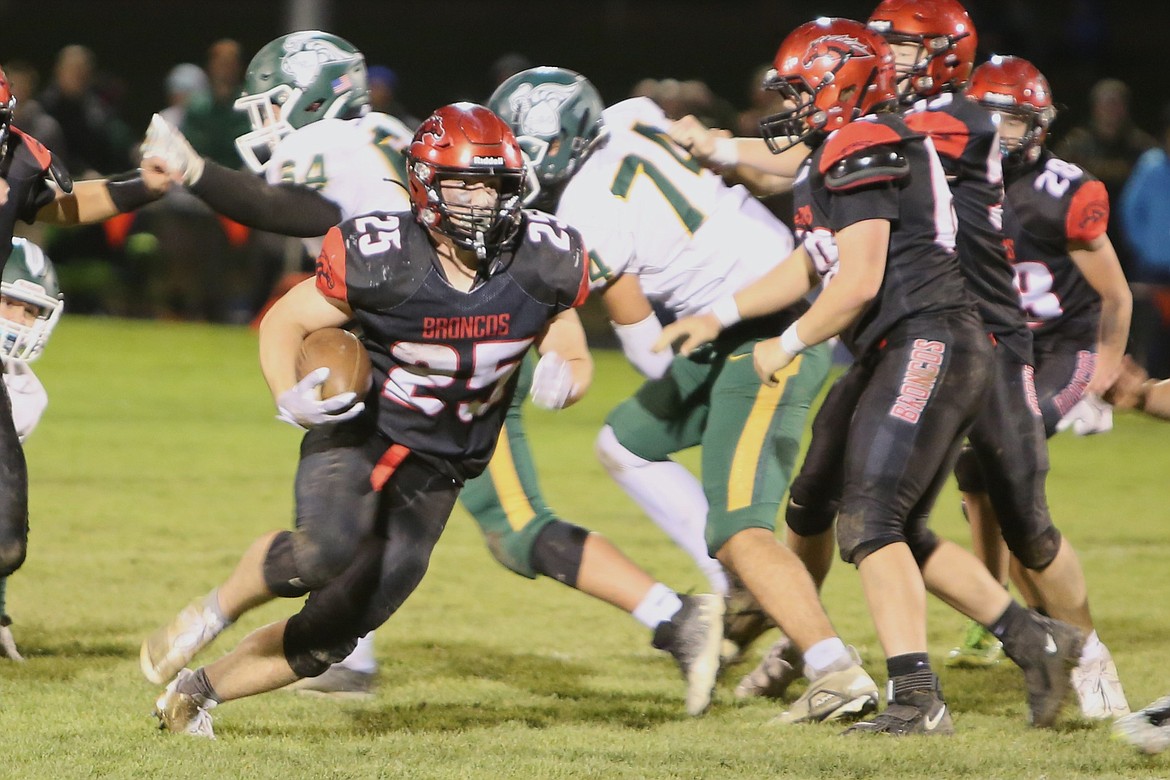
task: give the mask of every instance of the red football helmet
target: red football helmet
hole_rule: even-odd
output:
[[[16,99],[11,90],[6,74],[0,68],[0,153],[3,153],[8,136],[13,114],[16,104]]]
[[[760,120],[761,133],[771,150],[777,154],[803,141],[819,142],[826,135],[859,117],[883,107],[896,99],[894,55],[884,39],[859,22],[838,18],[821,18],[799,26],[785,38],[776,55],[773,69],[765,79],[765,88],[777,91],[796,106]]]
[[[1019,57],[994,55],[991,59],[975,69],[966,93],[988,109],[1017,115],[1028,123],[1029,129],[1015,148],[1009,148],[1006,141],[1001,140],[1001,153],[1008,164],[1032,163],[1038,158],[1049,128],[1056,115],[1050,88],[1045,77],[1031,62]]]
[[[413,213],[422,224],[450,238],[461,248],[474,249],[481,258],[497,251],[514,236],[519,225],[526,180],[525,161],[520,147],[507,123],[489,109],[473,103],[461,102],[439,108],[419,126],[407,151],[409,188]],[[496,191],[495,202],[489,206],[453,203],[444,196],[442,184],[453,179],[468,183],[488,181]]]
[[[868,27],[883,36],[890,44],[909,43],[919,47],[919,53],[914,65],[908,68],[898,67],[898,79],[910,81],[904,96],[910,98],[931,96],[948,89],[955,91],[961,90],[970,78],[976,54],[977,38],[974,26],[965,8],[955,0],[882,0],[869,18]]]

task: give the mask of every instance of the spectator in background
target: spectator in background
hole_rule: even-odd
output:
[[[83,45],[69,45],[61,48],[56,61],[53,83],[46,88],[39,98],[42,108],[58,122],[63,132],[65,144],[63,159],[71,175],[77,178],[120,172],[132,167],[134,139],[129,129],[116,114],[110,105],[101,98],[94,87],[95,58],[92,51]]]
[[[191,144],[198,152],[229,168],[239,168],[242,163],[235,146],[235,138],[251,130],[247,115],[234,109],[234,102],[241,92],[243,69],[240,44],[233,39],[220,39],[210,46],[207,54],[206,73],[210,88],[203,94],[192,98],[180,128]]]
[[[39,74],[33,65],[25,61],[18,60],[3,64],[3,70],[7,75],[11,91],[17,102],[13,117],[13,124],[31,135],[60,157],[64,158],[66,147],[64,133],[59,123],[43,109],[40,103],[33,98],[39,86]]]
[[[1133,350],[1149,375],[1162,376],[1170,375],[1170,104],[1166,105],[1162,115],[1160,145],[1152,147],[1139,158],[1121,193],[1118,212],[1122,231],[1132,252],[1133,264],[1130,275],[1134,290]]]
[[[397,73],[392,69],[383,65],[373,65],[368,68],[367,79],[370,104],[370,110],[392,116],[398,119],[412,131],[416,129],[422,121],[414,115],[397,98],[398,80]]]
[[[1118,79],[1108,78],[1097,81],[1090,93],[1090,118],[1088,122],[1070,129],[1054,150],[1057,156],[1084,168],[1104,183],[1111,203],[1117,203],[1123,186],[1140,155],[1157,144],[1154,138],[1133,123],[1129,112],[1130,88]],[[1110,218],[1108,235],[1116,250],[1127,278],[1133,279],[1134,259],[1128,250],[1120,227],[1118,214],[1114,213]]]
[[[165,82],[168,106],[158,112],[168,124],[177,129],[182,127],[190,102],[198,97],[207,95],[209,88],[209,82],[206,74],[201,67],[193,63],[179,63],[168,72]]]

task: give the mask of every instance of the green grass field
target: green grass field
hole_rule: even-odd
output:
[[[783,728],[767,725],[776,703],[735,704],[730,691],[766,646],[765,641],[721,682],[713,711],[699,720],[684,716],[682,683],[670,658],[650,648],[648,632],[626,615],[547,580],[531,582],[510,574],[490,559],[470,518],[457,509],[419,590],[379,633],[380,687],[372,702],[335,703],[278,692],[221,706],[215,713],[217,742],[158,734],[148,713],[158,690],[141,677],[136,656],[143,636],[226,575],[247,543],[262,531],[290,525],[298,433],[277,421],[256,361],[255,334],[245,329],[66,317],[37,368],[53,400],[28,448],[32,487],[30,558],[9,584],[8,606],[27,665],[0,662],[0,776],[7,778],[594,778],[1047,778],[1170,777],[1170,755],[1145,759],[1109,739],[1108,729],[1076,721],[1071,705],[1055,731],[1027,728],[1021,676],[1008,664],[989,671],[941,671],[958,733],[948,740],[840,739],[834,726]],[[1134,706],[1170,691],[1170,587],[1166,575],[1170,552],[1170,426],[1120,414],[1112,434],[1084,439],[1061,435],[1053,442],[1050,499],[1058,523],[1080,550],[1101,635],[1111,648]],[[530,427],[549,500],[565,517],[604,533],[655,575],[680,591],[702,589],[699,573],[608,479],[592,457],[592,440],[606,411],[635,386],[636,377],[617,353],[598,353],[598,382],[584,403],[559,415],[531,409]],[[884,681],[884,666],[853,570],[839,564],[826,584],[825,601],[841,634],[860,649],[876,679]],[[964,622],[937,602],[931,602],[929,641],[938,667]],[[252,628],[293,611],[285,601],[252,613],[218,640],[202,658],[217,658]],[[934,529],[965,543],[965,528],[950,488],[936,507]]]

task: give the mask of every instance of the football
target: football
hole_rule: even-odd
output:
[[[321,388],[321,398],[327,398],[344,392],[355,392],[360,397],[365,395],[371,384],[371,362],[367,351],[358,338],[351,332],[340,328],[325,328],[308,334],[302,343],[296,362],[296,373],[298,381],[313,370],[323,367],[330,368],[330,375]]]

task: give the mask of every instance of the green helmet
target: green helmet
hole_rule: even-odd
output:
[[[555,197],[604,136],[602,118],[604,104],[596,88],[583,76],[567,69],[555,67],[536,67],[519,72],[500,84],[489,99],[488,106],[511,126],[535,176],[535,182],[531,182],[534,196],[539,189],[543,198]]]
[[[317,120],[328,118],[350,118],[364,114],[368,109],[367,71],[364,56],[354,46],[338,36],[318,31],[299,31],[279,37],[263,47],[252,59],[246,71],[242,96],[235,101],[234,109],[248,113],[253,130],[237,138],[236,145],[241,157],[254,172],[261,173],[275,146],[286,135]]]
[[[11,319],[11,312],[0,315],[0,359],[30,362],[40,355],[64,309],[64,305],[53,264],[39,246],[23,238],[13,237],[12,250],[0,281],[0,298],[29,305],[36,310],[35,319],[30,322]]]

